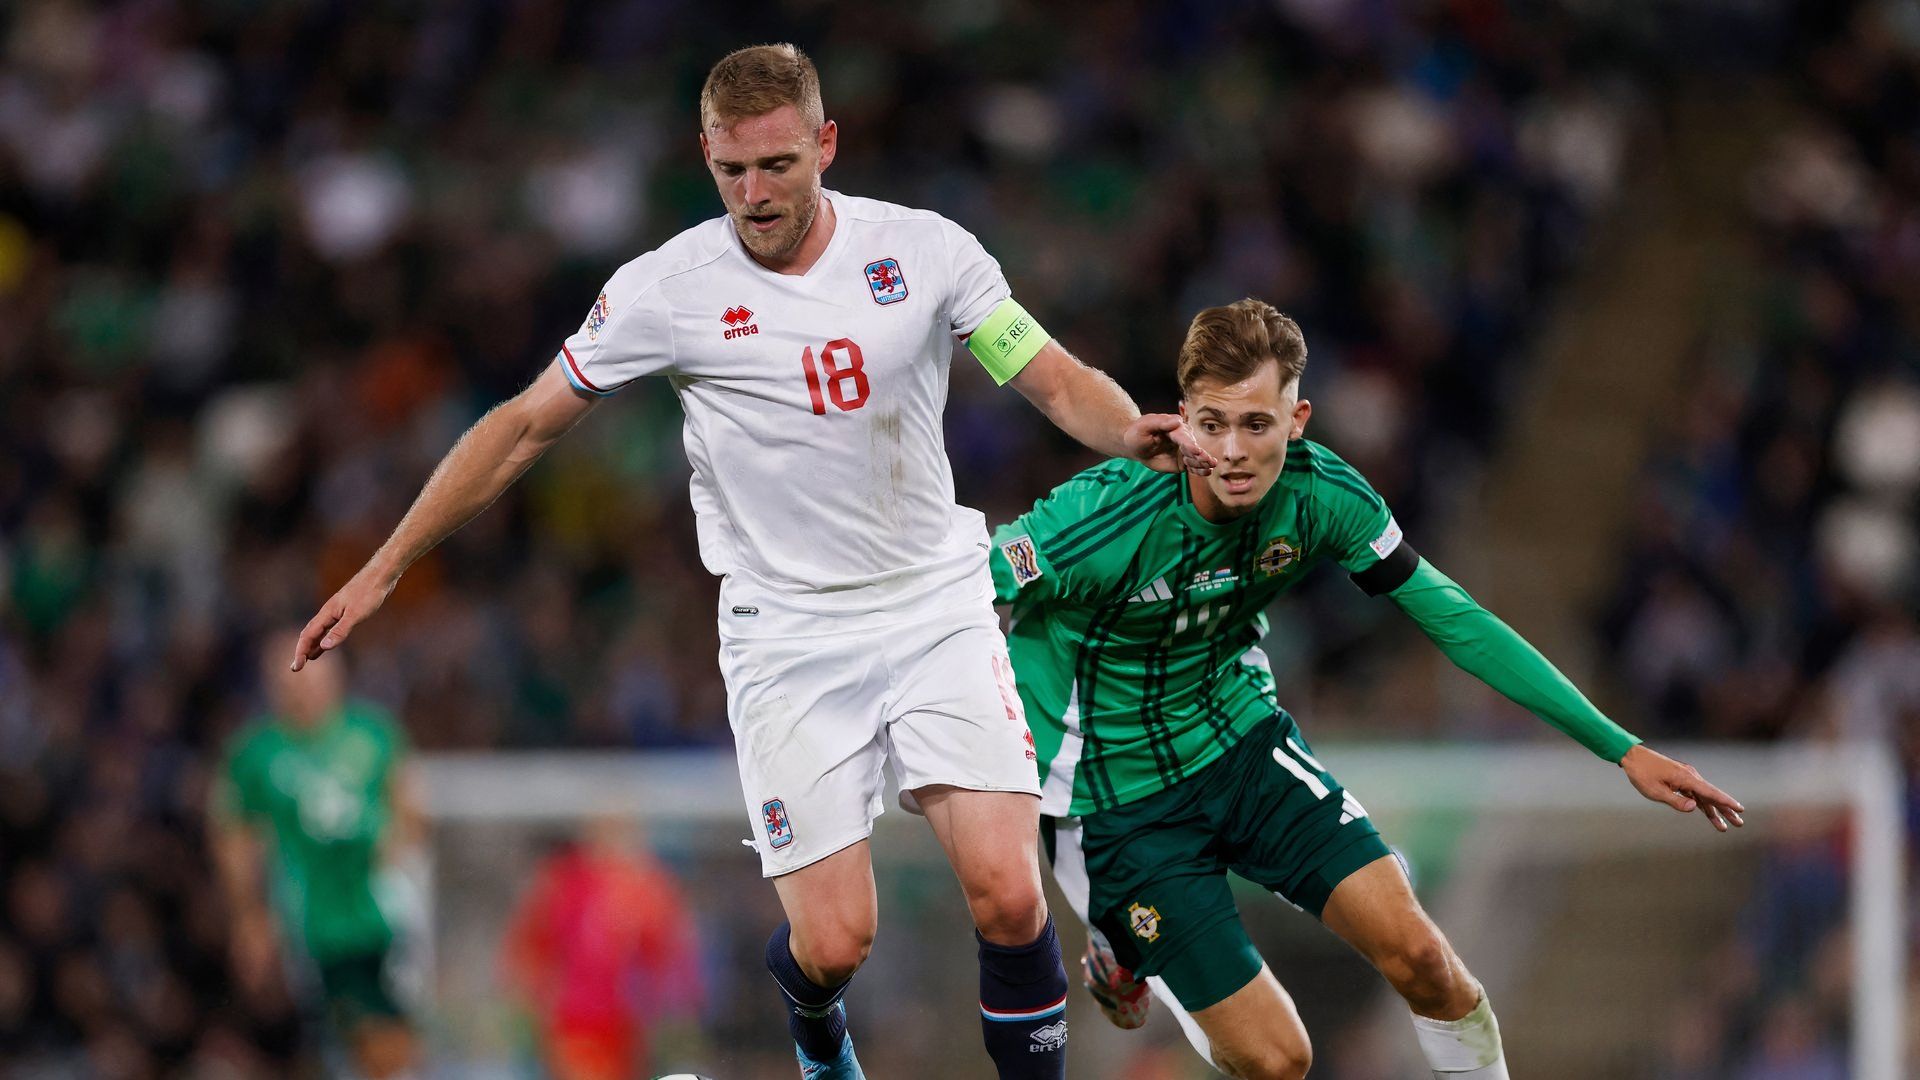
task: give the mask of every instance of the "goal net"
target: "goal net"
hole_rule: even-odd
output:
[[[1619,773],[1568,747],[1325,743],[1315,753],[1360,798],[1386,838],[1408,857],[1423,901],[1495,1001],[1514,1075],[1621,1077],[1747,1060],[1782,1048],[1838,1058],[1858,1080],[1893,1080],[1906,1074],[1905,836],[1901,772],[1885,748],[1864,745],[1686,746],[1668,748],[1749,806],[1748,827],[1727,835],[1639,799]],[[793,1075],[791,1052],[760,957],[767,931],[781,919],[774,889],[761,879],[730,754],[703,753],[427,755],[422,766],[434,836],[424,921],[430,929],[429,1027],[439,1066],[461,1076],[529,1075],[530,1023],[503,975],[502,940],[543,859],[599,822],[618,822],[678,880],[696,976],[627,987],[634,1009],[651,1022],[650,1058],[639,1075],[691,1070],[726,1080]],[[974,1017],[976,968],[969,922],[951,872],[925,824],[889,803],[873,838],[882,928],[872,957],[848,995],[852,1024],[870,1076],[976,1077],[988,1069]],[[1245,882],[1235,882],[1242,913],[1261,951],[1294,998],[1315,1041],[1317,1065],[1354,1077],[1423,1075],[1405,1009],[1371,970],[1313,921]],[[1078,990],[1070,998],[1074,1075],[1149,1079],[1210,1075],[1164,1015],[1138,1033],[1114,1030]],[[1071,967],[1085,941],[1080,926],[1059,920]]]

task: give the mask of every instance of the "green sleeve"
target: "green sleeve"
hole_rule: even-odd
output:
[[[1616,762],[1640,740],[1602,714],[1557,668],[1508,625],[1477,603],[1466,591],[1422,558],[1410,578],[1387,594],[1434,641],[1450,661],[1609,762]]]
[[[1115,459],[1081,472],[1038,501],[1031,510],[994,531],[989,558],[998,603],[1027,602],[1061,598],[1096,599],[1112,593],[1127,564],[1125,539],[1137,534],[1161,511],[1178,500],[1179,490],[1166,474],[1157,473],[1140,464]]]
[[[1301,471],[1310,477],[1310,503],[1317,526],[1312,557],[1331,557],[1350,573],[1361,573],[1383,559],[1401,543],[1401,530],[1385,502],[1360,473],[1326,447],[1303,438],[1289,443],[1285,469]]]

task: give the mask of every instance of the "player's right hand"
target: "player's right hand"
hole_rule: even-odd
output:
[[[298,672],[310,661],[343,644],[357,625],[378,610],[399,580],[377,571],[369,564],[322,605],[300,634],[291,663],[291,670]]]
[[[1135,979],[1133,973],[1121,965],[1111,950],[1095,935],[1090,938],[1088,948],[1082,959],[1083,983],[1092,995],[1104,1014],[1115,1026],[1128,1030],[1137,1029],[1146,1023],[1151,997],[1147,983]]]
[[[1668,805],[1679,812],[1688,813],[1698,807],[1711,825],[1719,832],[1743,826],[1745,808],[1737,799],[1710,783],[1692,766],[1660,754],[1644,744],[1637,744],[1619,761],[1631,784],[1647,799]]]

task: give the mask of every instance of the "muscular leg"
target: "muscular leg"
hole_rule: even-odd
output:
[[[1191,1019],[1205,1035],[1212,1061],[1223,1073],[1238,1080],[1295,1080],[1306,1075],[1311,1063],[1311,1043],[1292,1000],[1268,967],[1263,965],[1255,978],[1220,1002],[1191,1013]]]
[[[1066,1031],[1064,1013],[1067,986],[1058,940],[1042,894],[1038,861],[1038,798],[1023,793],[975,791],[937,785],[915,789],[914,795],[947,854],[961,884],[979,939],[983,1038],[1002,1080],[1056,1080],[1064,1076]]]
[[[868,841],[864,839],[817,862],[773,879],[789,922],[776,930],[767,947],[767,963],[786,1000],[789,1028],[809,1070],[805,1075],[860,1076],[847,1041],[845,1011],[840,999],[851,977],[869,954],[877,927],[877,900]],[[820,1073],[817,1068],[837,1065],[830,1073]]]
[[[1418,902],[1396,858],[1381,857],[1346,878],[1333,891],[1322,913],[1322,922],[1372,963],[1411,1006],[1419,1040],[1436,1077],[1502,1080],[1507,1076],[1496,1022],[1480,986]]]
[[[794,958],[809,979],[822,986],[835,987],[848,981],[868,956],[877,928],[877,894],[872,870],[870,842],[864,839],[805,867],[772,879],[791,927],[790,947]]]

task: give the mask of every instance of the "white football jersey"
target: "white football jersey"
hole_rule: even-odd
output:
[[[558,358],[576,387],[605,395],[646,374],[666,374],[684,409],[684,444],[692,466],[691,492],[703,562],[717,576],[742,575],[809,612],[855,615],[900,611],[942,590],[967,589],[984,570],[987,533],[981,513],[957,506],[941,427],[955,338],[969,335],[1011,292],[999,267],[972,235],[937,214],[828,191],[837,222],[825,252],[804,275],[781,275],[749,257],[725,215],[700,224],[618,269]]]

